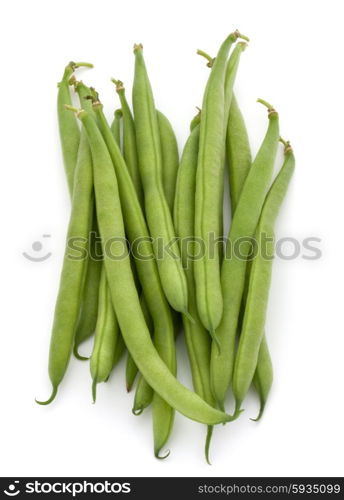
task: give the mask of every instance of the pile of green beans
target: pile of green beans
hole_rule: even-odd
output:
[[[98,383],[107,382],[126,352],[125,381],[128,393],[135,387],[132,412],[138,416],[151,405],[153,428],[154,453],[157,458],[165,458],[170,454],[166,447],[172,431],[176,411],[206,426],[205,443],[205,458],[210,463],[209,452],[214,426],[232,421],[241,416],[243,403],[251,385],[256,388],[260,403],[257,421],[263,414],[273,381],[272,364],[265,329],[275,241],[274,231],[275,221],[293,173],[295,161],[290,143],[280,138],[279,116],[275,108],[264,100],[258,99],[268,110],[268,127],[257,154],[252,158],[248,134],[238,101],[233,91],[241,57],[249,39],[236,30],[223,41],[214,59],[201,49],[197,53],[206,58],[210,71],[204,93],[202,107],[190,123],[190,132],[180,157],[177,139],[170,121],[156,106],[141,43],[134,46],[135,63],[131,107],[123,81],[112,78],[119,100],[119,106],[113,113],[113,123],[108,123],[97,91],[76,78],[79,67],[92,68],[90,63],[68,63],[58,86],[57,111],[64,166],[71,199],[71,212],[50,343],[49,370],[52,392],[48,400],[36,402],[45,406],[55,399],[72,355],[78,360],[89,361],[91,394],[95,403]],[[181,331],[185,340],[193,386],[193,390],[178,382],[176,338]],[[273,180],[278,150],[281,144],[284,148],[284,160]],[[231,214],[229,234],[225,238],[223,223],[224,211]],[[230,209],[224,202],[225,177],[229,179]],[[94,344],[89,354],[83,354],[86,339]],[[228,402],[233,410],[225,412]]]

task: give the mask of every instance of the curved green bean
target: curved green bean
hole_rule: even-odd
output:
[[[201,258],[197,259],[194,264],[194,273],[196,285],[196,293],[198,310],[201,321],[214,339],[215,330],[221,321],[223,310],[223,301],[220,277],[220,266],[219,251],[214,248],[215,243],[222,234],[221,230],[223,194],[223,183],[224,169],[223,164],[225,144],[225,97],[224,90],[226,63],[230,48],[237,39],[242,36],[238,31],[229,35],[220,48],[212,67],[203,98],[196,182],[195,237],[202,242],[203,250]],[[209,241],[212,236],[214,240],[214,245]]]
[[[285,148],[285,161],[280,171],[272,185],[266,197],[262,210],[256,232],[256,240],[258,244],[258,251],[253,261],[250,275],[248,292],[242,329],[239,341],[238,350],[235,360],[233,376],[233,392],[236,403],[236,411],[239,410],[253,378],[257,363],[260,346],[263,338],[272,268],[272,259],[274,252],[274,224],[294,170],[295,160],[291,147],[288,143]],[[266,242],[263,249],[262,235]]]
[[[134,49],[135,57],[135,70],[133,90],[133,103],[136,131],[137,148],[139,157],[139,166],[144,189],[145,209],[148,224],[153,241],[153,246],[163,289],[170,304],[176,310],[187,314],[188,309],[187,298],[187,285],[185,275],[181,263],[179,247],[175,237],[171,214],[165,196],[162,183],[162,159],[160,137],[157,115],[152,92],[142,52],[142,45],[135,45]]]
[[[159,356],[153,344],[141,310],[138,296],[132,274],[126,244],[118,240],[119,237],[124,240],[125,236],[121,205],[119,199],[117,181],[111,158],[103,138],[94,119],[87,112],[80,110],[78,115],[86,130],[92,153],[95,193],[99,228],[103,243],[112,242],[111,248],[113,259],[104,250],[104,262],[114,308],[125,343],[140,371],[152,388],[171,406],[189,418],[210,425],[230,421],[232,417],[210,406],[197,395],[178,382]],[[113,241],[113,235],[116,235],[116,241]]]
[[[71,355],[77,323],[80,311],[87,261],[88,244],[89,232],[92,221],[94,203],[93,188],[92,161],[88,156],[90,152],[88,147],[79,147],[79,155],[83,156],[78,159],[73,188],[72,207],[68,229],[66,247],[61,275],[58,295],[55,308],[54,319],[51,337],[49,360],[49,375],[52,385],[52,393],[49,399],[44,402],[36,401],[40,404],[48,404],[53,401],[57,393],[58,387],[64,377]],[[87,142],[86,134],[81,134],[81,141]],[[78,247],[74,248],[73,241],[78,241]]]
[[[119,337],[119,326],[112,305],[110,293],[106,278],[105,270],[103,265],[101,276],[99,291],[99,298],[98,317],[96,327],[94,344],[92,354],[90,360],[90,369],[93,382],[92,385],[92,392],[93,402],[96,402],[96,390],[97,384],[106,381],[112,371],[117,342]]]
[[[173,213],[173,208],[179,163],[179,157],[177,140],[171,124],[167,117],[162,112],[158,111],[157,112],[160,135],[162,160],[162,180],[165,196],[171,213]]]
[[[154,324],[154,341],[160,356],[174,375],[176,370],[176,357],[173,322],[171,312],[163,291],[153,253],[153,249],[144,217],[136,192],[135,188],[122,156],[112,136],[103,113],[101,104],[99,100],[94,102],[94,107],[99,127],[107,146],[117,175],[121,200],[124,210],[124,216],[128,238],[131,243],[138,273],[147,305]],[[170,421],[160,410],[161,420],[161,428],[166,428]],[[140,254],[134,250],[136,242],[140,242]],[[153,430],[156,435],[156,424],[160,419],[155,416]],[[172,413],[173,409],[169,407],[168,411]],[[152,413],[156,414],[154,408]]]
[[[213,341],[211,357],[211,380],[213,393],[220,408],[224,407],[225,397],[232,378],[236,336],[238,325],[238,319],[244,288],[246,268],[246,260],[252,247],[252,242],[258,222],[261,210],[270,182],[279,139],[279,122],[277,112],[268,104],[269,124],[265,137],[249,172],[242,190],[234,215],[229,233],[226,249],[226,253],[221,272],[221,280],[225,306],[222,320],[216,332],[220,345],[221,353]]]

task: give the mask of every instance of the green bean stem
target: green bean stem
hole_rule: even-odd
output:
[[[226,250],[226,254],[221,271],[221,281],[225,305],[223,318],[216,332],[221,348],[221,353],[213,341],[211,359],[211,379],[213,392],[219,407],[223,409],[226,394],[232,378],[236,335],[237,331],[239,314],[244,288],[246,268],[246,260],[251,248],[249,239],[254,236],[265,197],[271,180],[279,139],[279,124],[278,115],[275,110],[269,110],[269,125],[264,139],[245,181],[234,215],[229,233]],[[238,255],[238,242],[240,242],[240,255]]]

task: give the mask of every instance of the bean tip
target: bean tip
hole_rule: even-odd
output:
[[[40,405],[49,405],[55,398],[57,394],[58,386],[53,386],[52,392],[50,397],[45,401],[40,401],[36,399],[35,400],[36,403]]]
[[[143,47],[144,46],[140,43],[138,44],[134,44],[133,50],[134,52],[134,54],[140,51],[142,51]]]
[[[155,449],[154,452],[155,458],[160,459],[158,460],[162,460],[167,459],[170,454],[170,450],[167,450],[165,454],[160,456],[161,448],[157,448],[159,449]]]

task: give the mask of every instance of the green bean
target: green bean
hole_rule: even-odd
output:
[[[160,135],[162,160],[162,180],[165,196],[171,213],[173,213],[173,206],[175,194],[177,174],[178,174],[179,162],[178,144],[171,124],[166,116],[158,110],[157,112]]]
[[[251,248],[252,239],[254,235],[271,177],[279,139],[279,124],[277,112],[268,104],[260,100],[264,104],[268,105],[269,121],[269,126],[262,144],[252,165],[242,190],[234,215],[229,233],[226,249],[226,253],[221,272],[221,280],[225,306],[222,321],[216,332],[220,345],[221,353],[215,343],[212,344],[211,365],[211,380],[213,393],[220,408],[224,407],[225,396],[232,377],[236,335],[238,324],[238,318],[244,289],[246,266],[246,261]]]
[[[112,79],[116,86],[116,90],[119,96],[123,117],[123,155],[137,193],[141,206],[143,206],[143,192],[139,168],[136,141],[136,134],[134,120],[128,103],[126,98],[124,85],[122,81],[118,80]]]
[[[246,128],[243,117],[237,102],[235,95],[233,95],[230,106],[226,140],[228,169],[230,192],[230,197],[232,212],[234,214],[245,181],[252,163],[251,151]]]
[[[233,50],[227,63],[226,71],[225,75],[224,92],[224,111],[225,133],[228,128],[228,123],[229,115],[233,94],[233,87],[235,80],[240,60],[241,55],[247,46],[247,42],[238,42]],[[198,50],[198,54],[206,58],[208,62],[207,66],[211,68],[215,62],[215,58],[213,58],[203,51]],[[226,149],[227,148],[223,148],[223,157],[221,162],[225,164]],[[223,228],[223,216],[221,210],[220,221],[220,228]],[[223,256],[222,246],[219,253],[220,255],[220,262],[222,262]],[[221,236],[224,242],[224,236],[221,231]]]
[[[101,256],[97,256],[97,222],[95,210],[94,210],[92,226],[92,231],[90,232],[89,239],[87,266],[80,313],[75,335],[73,352],[75,357],[80,360],[88,360],[88,357],[80,355],[79,350],[80,345],[86,340],[93,335],[96,327],[98,312],[98,294],[102,264],[102,260]],[[70,79],[70,84],[73,84],[75,89],[78,94],[80,102],[88,111],[92,110],[92,105],[90,101],[86,99],[91,93],[90,89],[80,81],[77,81],[73,75]],[[85,153],[87,160],[92,161],[87,140],[83,140],[80,147],[88,149]],[[68,110],[64,111],[73,116]],[[81,134],[86,133],[82,129]],[[80,158],[84,155],[79,155]]]
[[[112,123],[111,126],[111,130],[113,134],[115,140],[121,150],[122,150],[121,137],[121,128],[123,116],[122,109],[117,109],[114,114],[114,118]]]
[[[228,126],[228,122],[231,105],[233,98],[233,88],[240,61],[241,54],[245,50],[247,46],[247,42],[238,42],[235,47],[228,61],[226,70],[225,79],[225,125],[225,132],[227,132]]]
[[[154,392],[150,385],[146,381],[144,377],[140,374],[137,386],[135,393],[134,401],[132,410],[133,414],[137,416],[142,414],[143,411],[151,404],[153,400]]]
[[[224,172],[223,163],[225,143],[225,97],[224,93],[225,73],[227,57],[231,46],[241,35],[237,32],[229,35],[220,48],[212,67],[204,95],[202,107],[202,118],[200,126],[200,135],[196,184],[195,237],[201,241],[203,248],[202,257],[196,260],[194,264],[194,271],[196,286],[196,293],[199,316],[204,326],[210,333],[213,338],[215,331],[221,320],[223,309],[223,302],[220,278],[220,266],[219,251],[213,248],[209,241],[212,236],[215,243],[222,233],[221,229],[223,193],[223,180]]]
[[[143,206],[143,196],[142,185],[138,165],[136,142],[136,134],[134,120],[128,103],[125,94],[125,88],[123,82],[119,80],[111,79],[116,86],[116,90],[119,95],[122,107],[124,127],[124,148],[123,155],[136,190],[141,206]],[[170,192],[170,199],[174,197],[174,185],[172,191],[172,186],[175,181],[173,178],[173,170],[176,176],[179,163],[178,158],[178,152],[176,140],[171,125],[165,116],[158,111],[158,115],[159,127],[162,144],[162,156],[164,165],[164,169],[163,173],[169,172],[169,176],[163,176],[165,195],[169,201],[168,194]],[[129,353],[127,361],[126,377],[127,385],[127,390],[130,390],[137,373],[137,369]]]
[[[251,166],[252,161],[251,152],[247,131],[243,117],[234,94],[233,93],[229,114],[226,145],[227,145],[227,157],[232,214],[234,213],[240,196],[241,191]],[[264,409],[272,383],[273,375],[272,362],[265,336],[264,336],[260,348],[257,365],[254,377],[254,384],[259,395],[260,401],[260,409],[258,417],[254,420],[259,420],[263,413]],[[243,302],[241,306],[239,325],[242,325],[242,318],[244,313],[249,281],[251,264],[250,260],[247,264],[245,283],[245,290],[243,294]]]
[[[162,182],[162,159],[159,128],[155,104],[151,87],[148,77],[142,52],[142,45],[135,45],[134,49],[135,57],[135,70],[133,90],[133,103],[136,131],[137,148],[139,156],[139,165],[144,191],[146,216],[153,241],[153,246],[163,289],[169,302],[174,309],[180,312],[187,313],[188,308],[187,301],[187,287],[185,275],[181,263],[179,248],[176,240],[170,211],[164,193]],[[163,249],[159,248],[162,242]]]
[[[93,117],[85,111],[79,110],[78,115],[86,130],[92,153],[95,193],[99,228],[104,246],[111,242],[112,257],[104,250],[104,262],[112,300],[115,311],[125,343],[140,371],[150,385],[166,402],[186,416],[197,421],[210,425],[230,421],[232,417],[210,406],[197,395],[178,382],[159,356],[151,340],[140,306],[139,299],[131,271],[129,257],[126,244],[118,239],[125,239],[124,227],[116,177],[110,155],[102,136]],[[117,241],[112,241],[115,234]]]
[[[138,196],[141,206],[143,206],[143,194],[141,180],[138,167],[138,162],[136,144],[136,136],[134,120],[128,103],[125,94],[125,88],[123,82],[119,80],[112,79],[112,81],[116,86],[116,90],[119,95],[122,108],[119,110],[123,119],[123,155]],[[126,383],[127,391],[130,392],[138,372],[138,370],[130,354],[128,352],[126,367]],[[142,309],[147,320],[149,314],[143,293],[140,299]],[[152,392],[152,391],[149,387],[149,391]]]
[[[192,260],[194,256],[194,248],[190,246],[194,231],[194,206],[197,160],[199,140],[199,126],[194,118],[192,122],[193,128],[184,148],[178,173],[174,206],[174,222],[177,235],[180,240],[182,261],[187,277],[189,296],[189,310],[194,320],[194,324],[183,314],[184,333],[195,392],[211,405],[214,405],[214,399],[212,395],[210,383],[210,363],[211,341],[210,337],[200,321],[197,311],[196,296]],[[209,450],[212,428],[208,428],[205,452],[206,458],[209,464]]]
[[[126,385],[128,393],[131,389],[137,375],[138,371],[137,367],[132,358],[128,352],[126,367]],[[141,308],[148,328],[150,332],[153,332],[154,328],[153,322],[143,293],[141,293],[140,300]]]
[[[124,161],[110,131],[103,113],[101,104],[99,100],[94,102],[94,108],[97,118],[99,127],[107,145],[118,178],[120,195],[124,210],[124,216],[128,237],[133,247],[140,240],[141,255],[134,255],[138,273],[148,308],[154,322],[154,339],[159,355],[174,375],[176,369],[176,359],[173,323],[170,309],[162,289],[156,264],[153,255],[153,249],[144,217],[133,183]],[[160,435],[160,429],[168,427],[170,421],[162,411],[156,411],[161,415],[159,433],[156,429],[159,419],[155,414],[153,430],[154,435]],[[173,413],[173,409],[169,408],[169,412]],[[154,408],[152,413],[156,414]]]
[[[57,108],[60,137],[64,164],[69,191],[71,196],[73,192],[74,176],[80,140],[80,130],[76,118],[64,108],[65,104],[71,105],[72,103],[71,99],[69,81],[75,70],[80,67],[86,67],[93,68],[92,64],[80,62],[78,63],[70,62],[66,67],[61,82],[59,82],[58,87]]]
[[[72,207],[68,229],[66,247],[61,275],[58,295],[55,308],[54,319],[51,337],[49,360],[49,375],[52,385],[52,394],[46,402],[36,402],[40,404],[48,404],[53,401],[57,393],[58,387],[62,380],[67,369],[72,350],[77,322],[79,317],[87,260],[83,254],[87,255],[89,232],[92,220],[94,202],[93,189],[92,162],[88,157],[89,149],[81,145],[78,152],[82,157],[78,158],[73,187]],[[81,133],[81,141],[87,141],[86,135]],[[79,241],[76,249],[72,244],[74,240]]]
[[[96,402],[96,390],[97,384],[106,381],[112,370],[114,362],[114,356],[119,335],[119,330],[118,323],[112,305],[109,288],[107,282],[104,266],[102,267],[101,277],[99,291],[99,297],[98,318],[96,326],[94,346],[90,360],[90,369],[93,382],[92,387],[93,402]]]
[[[242,329],[239,341],[238,351],[235,360],[233,376],[233,392],[236,403],[236,411],[239,410],[253,378],[257,363],[260,346],[264,333],[264,329],[271,278],[272,264],[272,259],[274,251],[274,225],[279,209],[286,194],[289,183],[294,170],[295,162],[294,156],[290,145],[286,143],[285,152],[285,161],[279,173],[271,187],[266,197],[260,217],[256,235],[256,240],[258,244],[258,251],[253,261],[250,275],[248,293]],[[262,236],[266,244],[263,248]]]

